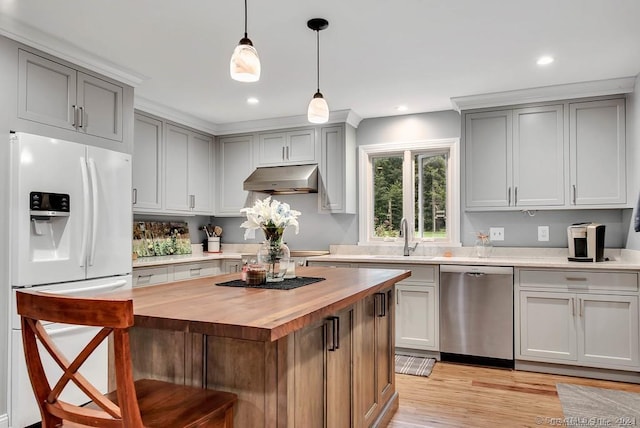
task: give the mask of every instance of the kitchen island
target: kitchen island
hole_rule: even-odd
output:
[[[363,427],[384,425],[398,405],[394,369],[394,283],[410,276],[410,271],[378,269],[338,269],[322,267],[307,267],[298,269],[297,276],[325,278],[319,282],[290,290],[264,289],[215,285],[240,278],[238,273],[140,288],[118,293],[119,297],[132,296],[134,301],[135,326],[131,330],[132,358],[136,377],[147,377],[235,392],[240,397],[234,413],[236,427]]]

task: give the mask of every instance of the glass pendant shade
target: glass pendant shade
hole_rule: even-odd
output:
[[[328,105],[326,101],[320,92],[316,92],[316,93],[309,104],[308,111],[308,121],[312,123],[317,123],[319,124],[328,122],[329,118],[329,109]]]
[[[242,38],[234,51],[230,63],[230,74],[232,79],[242,82],[255,82],[259,80],[261,70],[260,61],[256,50],[248,38]]]

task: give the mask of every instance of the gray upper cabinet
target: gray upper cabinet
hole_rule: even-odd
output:
[[[512,185],[512,113],[510,110],[465,114],[465,131],[466,193],[466,206],[475,208],[498,207],[509,207],[511,202],[510,193]]]
[[[165,165],[164,184],[165,210],[171,212],[188,212],[194,214],[212,215],[213,211],[212,194],[213,182],[212,178],[213,144],[211,138],[172,124],[167,124],[165,139]]]
[[[116,141],[123,141],[123,87],[104,79],[98,78],[26,51],[19,49],[19,90],[18,117],[25,119],[98,137]]]
[[[465,157],[465,195],[466,209],[470,211],[493,210],[536,209],[606,208],[627,206],[625,151],[625,100],[620,99],[559,103],[552,105],[490,111],[470,112],[464,114]]]
[[[257,141],[256,152],[257,166],[274,166],[286,164],[301,164],[316,163],[318,158],[318,149],[316,143],[316,132],[314,128],[306,128],[304,129],[279,132],[259,133]]]
[[[163,136],[162,129],[162,121],[137,113],[135,114],[134,131],[133,172],[132,180],[133,184],[133,211],[153,211],[162,209],[162,156],[163,152],[162,147]]]
[[[356,161],[355,130],[349,125],[337,125],[321,128],[321,147],[319,192],[320,212],[333,213],[341,213],[356,214],[356,180],[355,171]]]
[[[519,207],[562,206],[565,201],[565,167],[563,109],[562,105],[518,109],[513,111],[513,205]]]
[[[575,206],[625,205],[627,201],[625,151],[625,99],[613,99],[611,100],[595,101],[570,104],[570,127],[569,131],[571,159],[571,204]]]
[[[218,139],[217,172],[217,181],[218,185],[216,195],[216,216],[232,216],[241,217],[240,209],[247,206],[250,193],[243,190],[243,182],[253,171],[253,143],[254,139],[253,135],[224,136]]]

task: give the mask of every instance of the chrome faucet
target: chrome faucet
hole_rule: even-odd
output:
[[[403,256],[410,256],[410,251],[414,251],[419,243],[417,241],[413,247],[409,247],[409,242],[408,244],[409,237],[408,224],[407,220],[403,216],[400,223],[400,234],[404,239]]]

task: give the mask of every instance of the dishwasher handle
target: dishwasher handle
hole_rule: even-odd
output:
[[[492,274],[513,275],[513,267],[495,266],[485,266],[463,265],[440,265],[440,273],[453,273],[476,274]],[[483,276],[481,275],[472,275],[475,276]]]

